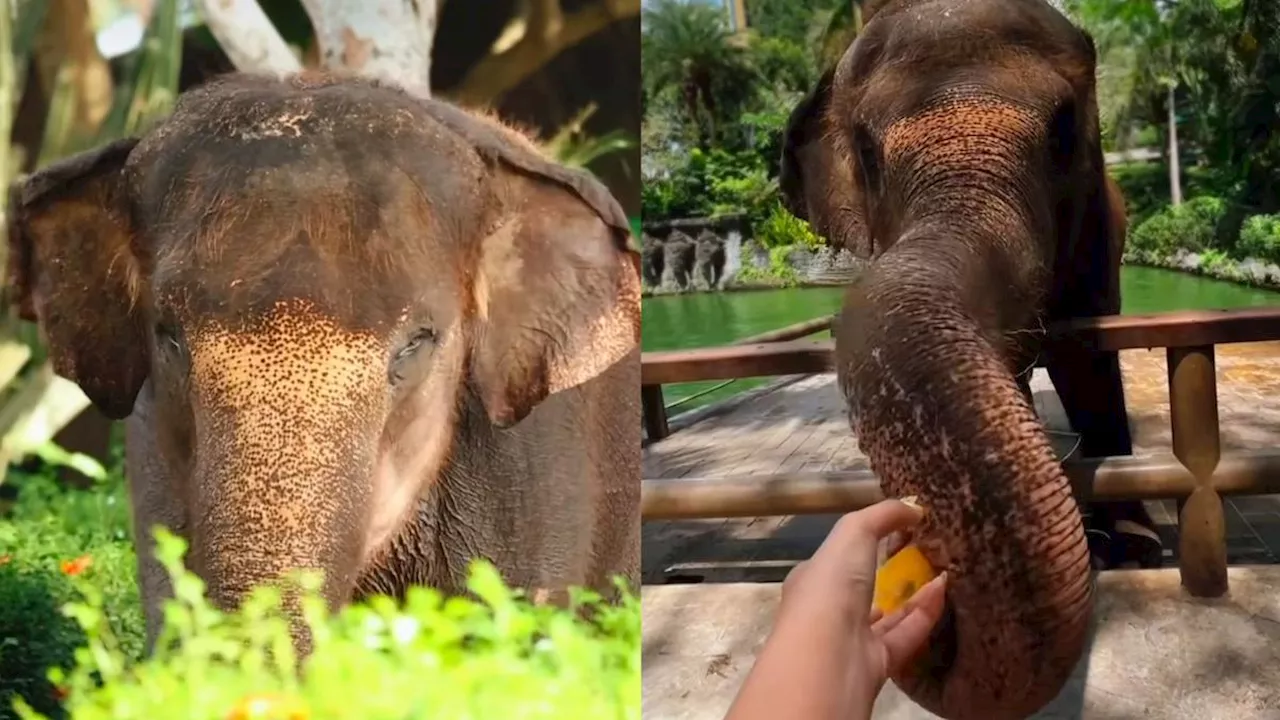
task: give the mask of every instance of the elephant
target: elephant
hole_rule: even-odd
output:
[[[675,287],[682,290],[688,288],[692,281],[695,264],[696,247],[693,238],[679,230],[673,230],[664,243],[664,264],[668,268]]]
[[[569,586],[584,586],[616,600],[615,576],[639,587],[639,254],[621,206],[597,179],[546,160],[531,141],[487,117],[374,80],[304,72],[280,78],[243,74],[225,75],[181,95],[170,117],[142,136],[118,140],[59,162],[23,180],[10,192],[10,279],[20,316],[41,324],[56,371],[79,385],[99,409],[126,424],[126,462],[149,647],[153,649],[170,583],[153,556],[151,528],[161,524],[188,541],[187,566],[202,578],[216,607],[235,608],[251,588],[301,568],[323,570],[322,596],[333,607],[376,594],[401,595],[413,584],[461,595],[473,558],[492,561],[507,582],[542,602],[567,604]],[[311,650],[295,594],[286,603],[299,653]]]
[[[653,288],[659,287],[662,283],[662,279],[665,267],[664,243],[662,239],[646,234],[642,237],[642,274],[644,283]]]
[[[1068,480],[1024,389],[1036,359],[1043,359],[1086,456],[1129,455],[1133,450],[1117,354],[1042,343],[1048,323],[1069,318],[1118,314],[1120,306],[1119,266],[1126,228],[1124,200],[1103,166],[1095,88],[1096,53],[1092,37],[1043,0],[874,0],[864,5],[864,30],[792,112],[785,130],[779,182],[787,209],[835,244],[870,262],[846,290],[835,333],[837,382],[860,446],[888,497],[919,496],[927,516],[913,538],[934,566],[948,571],[947,612],[923,653],[894,675],[895,683],[924,708],[950,720],[1025,718],[1057,695],[1083,652],[1093,607],[1090,542]],[[1146,566],[1159,564],[1160,542],[1141,502],[1092,506],[1089,524]]]
[[[726,260],[725,256],[724,241],[709,230],[704,230],[699,235],[696,241],[695,258],[695,269],[697,275],[705,281],[709,289],[716,289],[722,277]]]

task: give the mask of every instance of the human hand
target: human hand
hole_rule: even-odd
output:
[[[799,625],[825,625],[829,632],[847,636],[852,644],[848,647],[849,679],[861,686],[860,695],[873,701],[888,677],[898,671],[923,647],[945,607],[945,572],[918,590],[905,605],[886,617],[872,607],[879,542],[895,533],[907,534],[923,518],[922,510],[897,500],[888,500],[842,517],[812,558],[797,565],[785,580],[774,632],[785,633]]]
[[[871,612],[879,542],[896,532],[905,535],[922,518],[922,510],[892,499],[841,518],[812,558],[796,566],[783,583],[782,596],[772,630],[728,714],[727,720],[771,720],[782,716],[799,720],[861,720],[870,718],[874,701],[887,678],[904,666],[926,642],[944,607],[946,575],[942,574],[920,589],[903,607],[886,617]]]

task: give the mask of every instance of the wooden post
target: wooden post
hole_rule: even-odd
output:
[[[1195,479],[1195,487],[1179,512],[1179,564],[1182,583],[1195,597],[1220,597],[1228,591],[1224,510],[1222,500],[1214,485],[1214,473],[1221,458],[1214,347],[1209,345],[1167,349],[1173,452]]]
[[[657,442],[667,437],[670,433],[661,385],[642,385],[640,389],[644,425],[649,442]]]

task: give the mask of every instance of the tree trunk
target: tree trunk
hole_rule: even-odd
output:
[[[201,14],[209,29],[237,70],[245,72],[278,73],[282,74],[299,70],[302,65],[255,0],[198,0]]]
[[[1177,135],[1175,95],[1176,85],[1171,84],[1168,90],[1168,145],[1171,204],[1175,206],[1182,204],[1182,193],[1180,181],[1180,166]]]
[[[431,51],[438,17],[438,0],[303,0],[303,5],[312,21],[320,54],[324,67],[348,71],[354,74],[388,80],[429,95]]]
[[[302,0],[314,30],[320,63],[323,68],[391,81],[423,95],[429,95],[431,53],[438,16],[440,0]],[[239,71],[287,73],[301,70],[303,65],[272,25],[256,0],[199,0],[203,17],[225,52]]]

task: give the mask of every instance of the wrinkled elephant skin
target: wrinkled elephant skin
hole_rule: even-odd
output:
[[[170,118],[142,138],[118,141],[51,166],[23,182],[11,196],[10,273],[24,316],[42,323],[57,372],[77,382],[96,405],[114,418],[127,418],[127,460],[150,642],[157,636],[160,603],[172,591],[151,554],[150,528],[161,523],[190,540],[189,562],[219,606],[235,606],[250,588],[301,567],[325,571],[324,595],[334,606],[374,593],[400,594],[412,583],[460,592],[473,557],[491,559],[510,583],[557,602],[568,585],[587,585],[607,594],[617,573],[636,583],[639,557],[639,264],[624,212],[604,187],[588,175],[550,163],[523,137],[491,120],[381,84],[308,73],[283,79],[230,75],[183,94]]]
[[[928,512],[917,540],[935,566],[949,570],[948,614],[927,651],[895,675],[895,682],[925,708],[950,720],[1024,719],[1055,698],[1081,656],[1092,609],[1090,560],[1080,512],[1066,478],[1018,378],[1033,367],[1046,324],[1061,318],[1115,313],[1119,308],[1118,262],[1125,230],[1123,200],[1105,174],[1098,128],[1093,41],[1056,10],[1041,0],[888,0],[864,5],[864,31],[793,113],[786,135],[780,182],[789,208],[827,238],[872,263],[847,293],[836,334],[838,376],[856,434],[888,496],[919,495]],[[1128,454],[1130,442],[1117,355],[1047,355],[1048,368],[1087,454]]]

